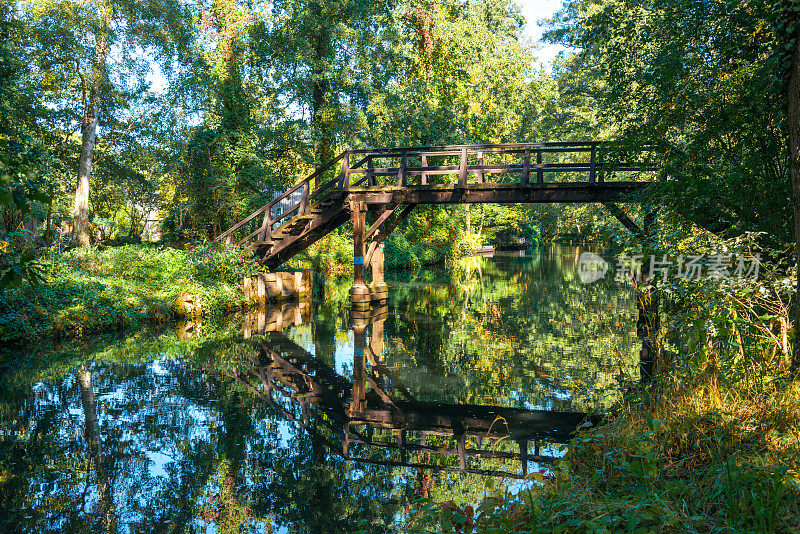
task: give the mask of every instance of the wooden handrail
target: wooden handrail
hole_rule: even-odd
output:
[[[386,157],[385,153],[390,153],[394,151],[406,151],[410,155],[415,152],[427,152],[456,151],[458,155],[462,149],[472,150],[511,149],[540,148],[562,148],[585,147],[590,148],[594,145],[605,144],[598,141],[577,141],[575,142],[554,142],[532,143],[485,144],[446,145],[436,146],[420,146],[389,148],[375,148],[353,149],[349,151],[352,154],[379,154]]]
[[[257,210],[247,217],[238,223],[215,238],[214,241],[218,241],[222,238],[228,236],[248,222],[249,222],[265,210],[267,206],[263,206]]]

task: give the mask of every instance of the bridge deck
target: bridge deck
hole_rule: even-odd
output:
[[[625,181],[597,183],[583,182],[551,183],[523,185],[515,183],[450,184],[421,186],[351,187],[345,193],[349,199],[364,202],[369,205],[408,204],[463,204],[486,203],[559,203],[624,202],[630,199],[630,195],[643,188],[648,183]]]

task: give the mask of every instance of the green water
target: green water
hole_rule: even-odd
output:
[[[583,285],[576,275],[578,248],[557,247],[485,258],[465,258],[452,270],[388,273],[389,302],[366,316],[349,312],[347,281],[324,280],[311,300],[229,318],[220,324],[191,323],[115,337],[101,336],[57,346],[8,351],[0,378],[0,532],[393,532],[402,525],[408,505],[421,497],[465,504],[487,495],[536,483],[524,473],[549,472],[549,462],[562,454],[557,445],[585,412],[603,409],[618,399],[618,379],[638,377],[634,302],[630,289],[608,280]]]

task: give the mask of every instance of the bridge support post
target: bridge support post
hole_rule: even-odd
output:
[[[365,230],[366,206],[364,202],[354,201],[350,204],[351,219],[353,227],[354,255],[354,281],[350,291],[351,309],[361,309],[369,306],[369,291],[366,284],[366,278],[364,261],[365,259]]]
[[[370,300],[381,304],[385,302],[388,297],[388,287],[384,279],[384,245],[382,241],[376,246],[371,259],[372,280],[369,286]]]
[[[372,357],[370,363],[374,365],[381,363],[383,359],[384,341],[384,326],[385,318],[381,318],[380,320],[376,320],[372,325],[369,348]]]

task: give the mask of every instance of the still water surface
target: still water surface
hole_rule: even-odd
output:
[[[348,310],[348,282],[328,279],[316,287],[313,299],[233,317],[219,324],[191,323],[114,338],[98,337],[62,346],[18,351],[6,357],[0,383],[0,532],[392,532],[401,528],[410,505],[421,497],[463,504],[535,483],[527,474],[544,473],[585,413],[607,408],[618,397],[618,378],[638,376],[634,301],[629,289],[605,280],[583,285],[577,277],[577,247],[553,247],[487,258],[464,258],[454,270],[386,274],[390,289],[388,305],[362,314]]]

